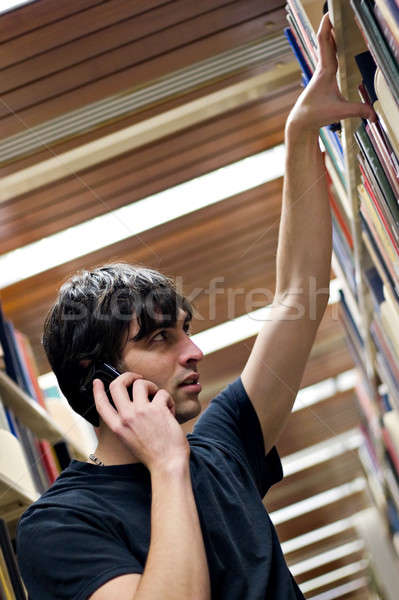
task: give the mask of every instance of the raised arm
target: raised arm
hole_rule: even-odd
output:
[[[318,33],[319,57],[317,68],[309,84],[299,97],[287,120],[285,131],[286,157],[282,207],[278,244],[276,289],[272,309],[257,338],[242,375],[243,384],[259,416],[267,450],[275,444],[290,414],[317,331],[328,302],[332,236],[331,218],[322,156],[318,142],[319,127],[353,116],[375,118],[372,109],[366,104],[347,102],[340,94],[336,80],[337,64],[334,35],[328,15],[323,17]]]

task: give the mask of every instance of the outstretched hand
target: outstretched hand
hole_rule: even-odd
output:
[[[367,104],[359,102],[349,102],[342,95],[338,87],[336,76],[338,65],[334,32],[327,12],[322,19],[317,35],[318,45],[318,62],[311,80],[296,102],[288,118],[287,124],[296,123],[303,129],[316,132],[323,126],[351,117],[362,117],[376,122],[377,117],[372,107]]]

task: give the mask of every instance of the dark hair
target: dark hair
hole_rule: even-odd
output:
[[[99,425],[99,418],[94,403],[85,401],[80,392],[80,387],[89,374],[96,360],[107,362],[120,369],[121,353],[126,342],[131,319],[135,316],[140,329],[133,340],[138,341],[160,327],[173,327],[176,323],[179,307],[186,311],[188,320],[192,319],[192,307],[188,300],[178,293],[173,280],[155,270],[123,263],[115,263],[101,266],[90,271],[86,270],[79,271],[64,283],[60,288],[57,299],[45,318],[42,342],[49,362],[57,378],[61,390],[74,410],[95,426]],[[87,361],[86,366],[82,366],[81,361]]]

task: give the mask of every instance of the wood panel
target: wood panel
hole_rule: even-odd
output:
[[[292,413],[277,445],[280,456],[283,457],[311,446],[325,441],[352,429],[358,426],[360,421],[359,409],[354,391],[350,390],[335,395],[311,406]],[[209,386],[204,385],[203,395],[204,393],[213,398],[219,391],[219,387],[211,392]],[[186,432],[191,432],[196,421],[193,420],[183,426]],[[206,408],[207,404],[201,396],[202,411]]]
[[[186,280],[189,287],[194,277],[202,288],[204,274],[211,277],[222,272],[225,267],[231,269],[233,260],[232,251],[236,253],[234,259],[256,256],[253,251],[259,252],[261,246],[272,241],[272,245],[275,249],[276,231],[278,226],[281,201],[282,180],[279,179],[254,188],[230,198],[185,215],[110,246],[102,248],[94,253],[80,257],[70,263],[65,263],[45,274],[41,274],[10,286],[4,292],[6,298],[17,304],[22,289],[34,294],[41,294],[40,287],[51,279],[55,280],[56,285],[71,273],[80,268],[89,268],[120,256],[132,261],[163,269],[174,276],[190,276],[191,280]],[[217,252],[215,256],[216,263],[211,264],[201,260],[201,253],[210,248]],[[268,263],[263,256],[256,261],[264,268]],[[196,260],[201,273],[196,270],[192,272]],[[230,243],[228,249],[224,251],[223,243]],[[243,241],[240,234],[242,229],[246,235]],[[97,241],[101,246],[101,238]]]
[[[311,544],[309,544],[291,552],[285,551],[284,554],[289,567],[304,560],[306,560],[317,556],[332,549],[348,543],[353,542],[359,539],[356,529],[351,527],[337,534],[319,540]]]
[[[52,0],[40,0],[40,2],[32,2],[17,8],[7,13],[1,15],[0,24],[0,43],[23,35],[37,28],[42,27],[53,22],[83,11],[93,6],[105,4],[104,0],[60,0],[56,3]]]
[[[362,560],[365,556],[363,551],[359,551],[344,557],[339,558],[319,567],[313,569],[305,572],[301,574],[296,575],[295,579],[299,585],[307,580],[315,578],[355,562]],[[331,584],[323,589],[328,589],[332,587],[337,585],[336,581],[333,586]],[[359,576],[363,575],[365,571],[359,571],[360,575]],[[350,580],[350,578],[347,579],[343,578],[342,582]],[[319,592],[319,588],[314,588],[318,590]]]
[[[368,580],[368,573],[366,569],[362,569],[350,576],[343,577],[329,584],[317,587],[306,594],[306,598],[310,600],[314,597],[336,588],[356,581],[359,579],[364,578],[366,583]],[[353,591],[342,594],[342,593],[338,596],[339,600],[375,600],[375,596],[372,596],[365,583],[364,585]]]
[[[22,70],[23,76],[16,68],[6,69],[4,83],[0,87],[4,100],[17,111],[89,84],[94,80],[112,76],[116,72],[130,68],[134,86],[144,83],[145,79],[137,77],[137,69],[144,74],[140,64],[159,58],[172,52],[180,54],[185,50],[186,58],[178,59],[179,68],[191,63],[194,54],[191,49],[186,47],[207,36],[220,32],[222,15],[227,18],[225,24],[227,28],[236,26],[241,23],[246,15],[246,7],[241,3],[230,3],[229,10],[218,9],[217,4],[226,4],[226,0],[203,0],[200,4],[190,0],[184,0],[180,4],[180,12],[175,12],[165,7],[135,16],[132,20],[122,21],[104,31],[100,30],[96,36],[87,36],[73,45],[67,45],[64,53],[61,49],[41,55],[39,59],[29,59],[28,53],[27,68]],[[247,18],[256,17],[264,12],[264,4],[259,0],[249,0]],[[58,22],[50,27],[58,27],[63,32],[63,36],[68,35],[68,28],[64,32],[63,22]],[[23,40],[16,39],[24,55],[28,52]],[[79,21],[85,29],[87,22],[80,17]],[[159,69],[154,65],[154,73],[159,73],[154,78],[160,77]],[[13,57],[12,41],[7,45]],[[44,75],[46,86],[39,84]],[[124,6],[129,12],[129,3],[124,2]],[[146,73],[150,72],[149,65],[146,65]],[[50,39],[55,40],[50,32]],[[211,5],[216,5],[214,11]],[[187,20],[191,21],[188,27]]]
[[[341,597],[342,600],[373,600],[373,596],[372,596],[370,591],[365,587],[363,587],[358,590],[344,594]]]
[[[18,88],[27,81],[42,77],[100,53],[108,51],[125,43],[146,36],[162,27],[165,28],[208,11],[214,4],[214,9],[229,3],[233,0],[215,0],[202,2],[200,7],[194,7],[191,1],[170,3],[170,0],[146,0],[145,4],[129,2],[122,0],[114,0],[110,2],[102,2],[74,13],[72,10],[61,18],[53,19],[50,24],[41,23],[40,31],[31,30],[9,41],[0,59],[0,68],[4,69],[5,78],[1,90]],[[62,5],[71,4],[63,0],[58,0],[58,15]],[[17,64],[21,71],[15,71],[5,68]],[[21,79],[10,75],[21,72]],[[124,24],[130,32],[130,36],[125,31]],[[81,9],[85,8],[81,2]],[[14,28],[14,23],[9,25]]]
[[[273,512],[291,504],[304,500],[307,496],[312,496],[351,481],[357,477],[363,475],[362,467],[358,455],[357,450],[350,450],[338,456],[318,464],[285,477],[282,481],[272,487],[266,498],[266,505],[269,512]],[[326,428],[330,426],[328,422],[325,423]],[[324,424],[320,424],[321,429]]]
[[[360,491],[353,494],[352,495],[310,512],[280,524],[276,528],[280,542],[286,541],[310,531],[350,516],[370,506],[370,501],[368,497],[364,492]]]
[[[224,275],[226,289],[244,284],[238,280],[237,271],[231,265],[237,265],[246,249],[254,245],[241,262],[243,267],[247,264],[265,278],[263,265],[272,260],[275,252],[278,220],[277,209],[280,202],[281,180],[235,197],[184,217],[184,223],[179,219],[161,226],[115,245],[111,249],[105,248],[88,257],[84,257],[13,285],[2,290],[3,305],[7,315],[29,336],[35,346],[40,339],[42,322],[46,312],[64,278],[80,268],[85,268],[89,265],[101,264],[115,258],[156,267],[169,274],[183,277],[185,292],[198,286],[207,289],[213,276],[220,273]],[[259,261],[259,239],[268,224],[268,219],[272,219],[269,236],[262,238],[267,242],[265,256]],[[265,203],[270,195],[276,208],[276,213],[265,211]],[[223,321],[226,311],[219,310],[213,325]],[[205,254],[213,249],[213,259],[207,260]],[[207,310],[205,303],[199,310]],[[198,321],[197,326],[202,329],[203,324]],[[36,333],[31,329],[36,322]],[[195,272],[197,281],[192,281]]]
[[[104,55],[87,60],[46,77],[45,84],[40,80],[21,87],[3,94],[3,102],[0,107],[1,135],[6,137],[42,122],[101,99],[131,88],[133,81],[135,87],[163,76],[168,73],[263,36],[267,23],[273,23],[272,28],[280,32],[285,22],[285,13],[279,0],[273,0],[266,10],[263,0],[250,0],[245,3],[237,2],[192,19],[189,24],[186,22],[164,30],[160,29],[153,40],[150,36],[143,40],[134,41]],[[278,11],[275,19],[274,11]]]
[[[336,394],[332,397],[310,406],[292,413],[277,445],[280,455],[283,457],[306,448],[325,441],[352,429],[360,424],[360,416],[356,396],[353,389]]]
[[[283,141],[283,130],[293,97],[292,93],[287,96],[286,108],[277,113],[278,97],[263,101],[241,109],[220,119],[213,119],[199,127],[165,138],[157,143],[102,164],[80,174],[41,188],[36,191],[2,203],[2,221],[0,225],[0,252],[4,253],[110,211],[209,172],[246,157],[253,153],[265,150]]]
[[[202,381],[207,382],[209,389],[204,388],[202,399],[205,407],[211,398],[226,385],[240,374],[250,353],[255,340],[255,336],[217,351],[204,358],[199,367]],[[347,349],[343,332],[339,343],[334,344],[333,350],[321,355],[316,350],[312,350],[300,387],[311,385],[328,377],[333,377],[346,370],[353,368],[353,361]],[[317,348],[317,340],[314,347]],[[316,354],[314,358],[313,351]]]
[[[122,115],[110,121],[104,121],[96,124],[95,128],[89,127],[80,133],[70,137],[60,136],[50,144],[42,144],[35,150],[15,157],[6,162],[0,163],[0,174],[4,176],[51,158],[57,155],[116,132],[158,115],[165,111],[171,110],[202,97],[221,90],[225,87],[239,83],[245,80],[250,76],[255,77],[264,73],[265,69],[264,65],[253,65],[250,69],[227,75],[191,90],[187,90],[184,94],[167,97],[161,101],[146,105],[135,111],[131,111],[128,115]],[[292,80],[281,86],[280,90],[271,95],[281,99],[281,109],[284,113],[284,107],[288,105],[288,109],[293,105],[301,90],[299,71]],[[291,94],[292,101],[287,104],[286,95]],[[281,63],[285,63],[286,59],[283,57]],[[250,154],[256,153],[254,149]],[[214,119],[216,124],[219,119]],[[278,133],[283,133],[281,128]],[[223,115],[218,116],[223,119]]]
[[[290,87],[283,93],[277,92],[218,116],[140,148],[80,172],[79,177],[71,176],[42,187],[38,193],[33,191],[28,194],[3,201],[1,210],[12,211],[15,203],[16,215],[21,211],[25,197],[33,198],[35,203],[43,204],[50,193],[53,198],[61,199],[85,191],[85,185],[100,191],[102,185],[113,182],[119,177],[145,169],[148,179],[157,177],[162,181],[165,172],[173,170],[178,172],[183,181],[233,162],[229,154],[234,150],[241,153],[242,158],[255,153],[246,154],[243,146],[246,142],[257,138],[248,128],[258,127],[258,132],[263,139],[262,151],[278,144],[272,137],[278,135],[281,141],[286,118],[297,96],[297,89],[295,85]],[[186,176],[186,169],[192,166],[197,163],[198,172],[189,172]],[[199,154],[191,158],[184,155],[195,151]],[[215,161],[215,165],[206,161],[210,158]],[[145,195],[152,193],[146,190]],[[40,160],[40,153],[36,158]]]

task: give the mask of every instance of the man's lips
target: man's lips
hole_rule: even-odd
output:
[[[179,385],[179,388],[181,388],[185,390],[185,391],[198,393],[201,392],[202,388],[201,384],[200,383],[196,383],[188,384],[183,383]]]
[[[187,375],[183,381],[179,384],[179,387],[184,389],[189,392],[198,393],[200,392],[202,388],[199,382],[199,374],[194,372],[189,375]]]
[[[192,384],[197,384],[199,381],[199,374],[195,372],[192,372],[183,379],[179,385]]]

